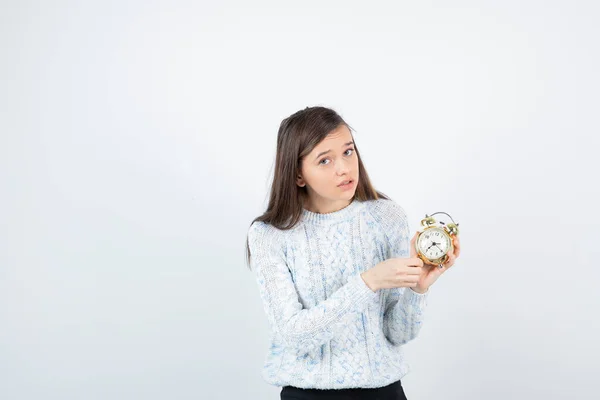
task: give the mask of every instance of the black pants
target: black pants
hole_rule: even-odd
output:
[[[373,400],[407,400],[400,381],[399,380],[387,386],[378,388],[363,388],[341,389],[304,389],[291,386],[286,386],[282,387],[280,400]]]

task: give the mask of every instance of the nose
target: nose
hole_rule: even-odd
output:
[[[350,161],[341,159],[336,161],[336,171],[338,175],[342,175],[349,172],[350,168]]]

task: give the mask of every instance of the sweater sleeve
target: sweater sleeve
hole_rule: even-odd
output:
[[[295,348],[299,352],[305,353],[318,347],[335,337],[337,333],[346,328],[346,317],[356,312],[362,312],[370,302],[378,298],[379,294],[370,289],[359,274],[351,276],[346,283],[325,300],[308,309],[303,308],[287,265],[284,247],[281,243],[283,235],[270,225],[263,222],[254,222],[250,228],[248,238],[251,256],[251,267],[255,273],[259,288],[261,298],[271,329],[279,335],[287,347]]]
[[[421,328],[424,318],[424,314],[427,304],[427,300],[430,290],[422,294],[416,292],[408,287],[384,289],[388,291],[386,298],[383,322],[383,333],[393,345],[402,345],[416,338]],[[374,215],[381,225],[388,241],[389,250],[388,258],[407,258],[411,255],[409,250],[410,242],[409,226],[404,209],[392,200],[383,199],[378,201],[374,211]]]

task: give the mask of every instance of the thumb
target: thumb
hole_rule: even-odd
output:
[[[416,240],[418,236],[419,232],[417,231],[413,237],[410,243],[410,257],[412,258],[417,257],[416,246]]]

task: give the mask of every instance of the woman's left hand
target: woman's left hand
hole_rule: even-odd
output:
[[[460,241],[458,236],[452,236],[454,249],[453,253],[448,253],[448,258],[441,269],[437,266],[424,263],[423,271],[420,277],[416,287],[412,288],[415,291],[419,293],[425,293],[434,282],[446,271],[453,266],[460,253]],[[419,233],[418,231],[412,238],[410,246],[410,257],[417,257],[416,244],[416,240]]]

